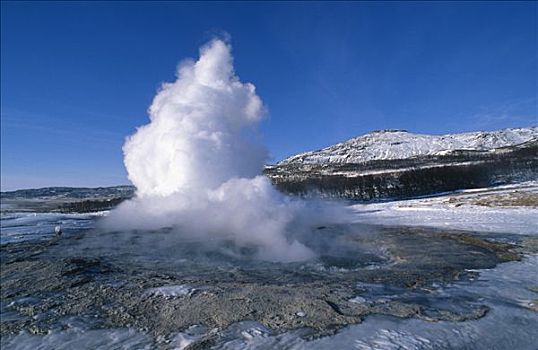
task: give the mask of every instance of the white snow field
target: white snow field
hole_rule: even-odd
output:
[[[356,214],[356,222],[389,225],[400,225],[438,227],[485,232],[520,234],[538,235],[538,206],[521,206],[513,205],[509,206],[495,205],[478,205],[474,203],[491,196],[501,199],[508,196],[516,196],[524,193],[538,197],[538,182],[529,182],[520,184],[489,188],[458,191],[453,193],[435,197],[367,204],[356,204],[351,207]]]

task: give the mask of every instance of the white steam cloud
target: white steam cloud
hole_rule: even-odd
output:
[[[165,83],[155,97],[149,111],[150,123],[139,128],[126,142],[123,148],[129,178],[137,189],[137,197],[122,204],[108,216],[107,222],[112,228],[153,230],[170,226],[174,233],[184,238],[190,236],[211,240],[229,240],[239,247],[254,248],[258,257],[266,260],[293,261],[308,259],[313,256],[312,251],[292,237],[291,228],[304,213],[304,203],[290,199],[275,190],[268,179],[261,174],[267,155],[265,148],[255,141],[255,128],[263,117],[263,103],[256,94],[254,85],[241,82],[234,72],[230,45],[220,40],[213,40],[201,48],[198,61],[187,61],[179,66],[175,83]]]
[[[262,117],[262,102],[255,92],[255,88],[252,84],[240,82],[234,74],[232,58],[229,45],[219,40],[213,40],[200,50],[200,59],[196,62],[185,62],[179,67],[176,82],[164,84],[161,90],[156,96],[149,110],[151,123],[140,128],[124,145],[125,163],[130,179],[137,188],[139,196],[166,196],[185,191],[215,189],[232,178],[251,178],[261,172],[267,152],[259,145],[249,142],[243,132],[258,124]]]

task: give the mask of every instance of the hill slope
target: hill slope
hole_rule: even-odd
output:
[[[460,189],[488,186],[501,183],[510,183],[538,179],[538,127],[508,129],[491,132],[477,132],[443,135],[427,135],[415,134],[400,130],[377,131],[316,151],[302,153],[286,159],[274,166],[267,167],[265,172],[279,189],[287,193],[307,196],[336,197],[353,199],[404,198]]]
[[[484,151],[491,151],[496,149],[525,143],[529,141],[538,139],[538,127],[507,129],[490,132],[475,132],[441,135],[430,135],[410,133],[404,130],[387,130],[375,131],[320,150],[302,153],[283,160],[280,164],[300,163],[315,164],[337,164],[362,163],[375,160],[385,160],[404,159],[421,156],[432,155],[441,155],[459,150]]]

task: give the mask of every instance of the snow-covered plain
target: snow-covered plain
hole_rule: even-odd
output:
[[[283,165],[296,162],[307,164],[334,164],[361,163],[374,160],[386,160],[405,159],[418,156],[446,154],[456,150],[488,151],[504,147],[518,145],[533,140],[538,140],[538,127],[506,129],[492,132],[472,132],[456,134],[438,135],[415,134],[402,130],[389,130],[375,131],[320,150],[301,153],[286,159],[279,163]]]
[[[388,225],[424,226],[487,232],[534,235],[538,234],[538,206],[518,206],[478,205],[472,203],[491,196],[512,196],[524,192],[538,196],[538,182],[530,182],[521,184],[493,188],[466,190],[435,197],[365,204],[356,204],[351,207],[355,213],[357,222]]]

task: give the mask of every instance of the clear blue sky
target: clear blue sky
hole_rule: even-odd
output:
[[[125,137],[147,121],[146,111],[160,83],[173,80],[177,63],[187,57],[197,57],[199,47],[216,34],[229,33],[234,50],[236,71],[242,80],[254,82],[270,113],[262,128],[265,141],[275,161],[300,151],[320,148],[375,129],[404,128],[414,132],[443,133],[537,125],[537,45],[537,2],[373,3],[369,2],[325,3],[254,2],[246,3],[98,2],[1,2],[1,167],[2,189],[59,185],[92,186],[128,183],[122,161],[121,147]]]

